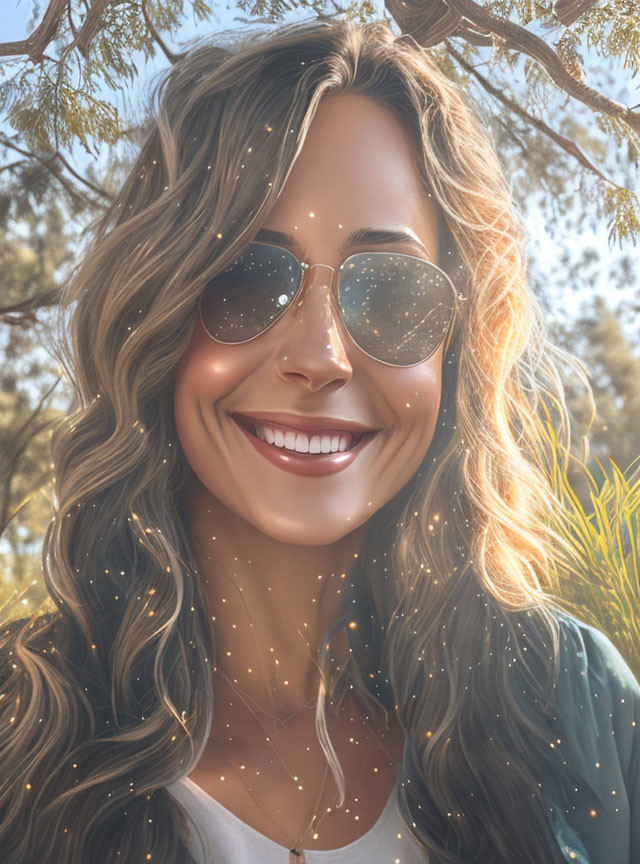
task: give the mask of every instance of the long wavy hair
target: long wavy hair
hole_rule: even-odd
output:
[[[356,571],[364,636],[345,672],[359,697],[396,710],[405,735],[400,806],[407,826],[430,854],[433,864],[544,863],[562,859],[546,818],[543,794],[549,775],[570,777],[561,746],[548,746],[560,641],[549,563],[562,540],[546,518],[560,507],[549,488],[537,418],[542,404],[553,406],[558,446],[569,452],[569,420],[558,364],[566,361],[589,387],[580,362],[549,342],[540,308],[527,285],[523,249],[525,235],[490,137],[461,89],[410,36],[397,37],[386,22],[322,21],[281,26],[273,32],[235,32],[198,43],[170,69],[155,91],[147,138],[121,190],[95,228],[89,246],[65,287],[62,309],[71,311],[60,339],[60,358],[76,396],[76,409],[56,427],[52,441],[54,514],[43,537],[42,564],[47,589],[57,609],[5,628],[0,703],[0,856],[5,864],[193,862],[194,824],[165,787],[193,770],[212,730],[214,639],[188,531],[185,486],[188,466],[177,442],[172,397],[175,371],[191,339],[199,296],[208,280],[235,258],[262,226],[281,191],[321,99],[330,92],[363,94],[390,107],[413,136],[424,184],[443,214],[442,260],[460,291],[454,327],[443,361],[442,398],[434,439],[413,479],[370,519]],[[322,674],[316,721],[338,788],[345,789],[322,719],[330,676]]]

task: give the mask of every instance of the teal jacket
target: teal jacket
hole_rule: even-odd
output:
[[[574,790],[570,801],[560,805],[561,796],[549,786],[543,794],[548,807],[547,815],[566,861],[575,864],[640,864],[640,685],[618,650],[603,632],[562,611],[558,615],[562,648],[561,667],[555,695],[556,715],[552,718],[566,758],[583,780]]]

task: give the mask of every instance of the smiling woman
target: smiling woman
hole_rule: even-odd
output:
[[[220,536],[214,548],[219,558],[226,537],[233,537],[226,566],[233,561],[239,538],[246,557],[258,562],[262,575],[251,582],[261,588],[278,575],[291,603],[298,587],[309,600],[301,574],[345,570],[362,543],[367,521],[407,483],[424,459],[433,437],[440,403],[444,335],[454,315],[455,291],[426,249],[438,250],[439,210],[424,189],[412,137],[390,108],[366,96],[329,95],[320,102],[299,154],[260,235],[289,242],[309,267],[297,267],[298,259],[278,245],[257,244],[248,261],[235,263],[206,287],[201,315],[176,375],[175,416],[180,445],[201,487],[207,489],[216,505],[210,511],[201,500],[189,520],[196,537]],[[310,657],[301,656],[300,690],[289,690],[287,699],[303,701]],[[355,442],[346,438],[340,451],[340,436],[352,423],[367,431]],[[440,304],[446,313],[443,327],[434,328],[424,322]],[[336,455],[321,455],[323,428],[335,439]],[[335,616],[335,607],[318,621],[317,642]],[[361,225],[378,225],[396,234],[358,232]],[[250,424],[251,418],[267,422],[264,441]],[[284,297],[275,316],[270,297]],[[263,601],[258,605],[269,621],[274,617]],[[260,550],[253,553],[251,537],[260,537]],[[296,443],[311,452],[295,456]],[[266,549],[262,537],[278,540]],[[331,450],[331,437],[326,433],[325,450]],[[444,285],[430,285],[440,274]]]
[[[67,287],[71,334],[59,342],[80,407],[54,431],[55,513],[44,539],[43,574],[59,612],[5,628],[0,674],[0,860],[14,864],[297,862],[475,864],[633,864],[640,859],[640,686],[605,635],[565,613],[548,590],[550,561],[561,542],[546,518],[559,507],[545,478],[546,444],[537,421],[541,401],[553,410],[560,450],[569,448],[568,416],[557,361],[570,363],[588,386],[578,362],[549,342],[539,307],[525,282],[522,229],[490,138],[457,88],[410,38],[396,38],[387,24],[316,21],[234,39],[226,48],[204,41],[177,63],[160,85],[154,119],[137,161]]]

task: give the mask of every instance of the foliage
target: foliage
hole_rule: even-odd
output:
[[[622,321],[631,319],[626,315],[634,305],[627,300],[620,303],[620,311],[616,311],[601,296],[595,296],[590,302],[585,304],[579,317],[568,326],[556,321],[550,329],[553,341],[572,353],[588,359],[588,370],[596,408],[596,415],[591,418],[591,408],[586,399],[582,383],[567,378],[563,381],[572,425],[572,452],[582,454],[581,458],[590,470],[597,470],[597,460],[614,462],[621,471],[628,471],[638,455],[638,430],[640,426],[640,361],[630,335],[623,329]],[[569,479],[583,504],[588,507],[590,500],[589,484],[584,473],[578,465],[572,462],[568,469]],[[593,255],[583,255],[582,266],[587,268]],[[584,453],[583,439],[588,440],[588,451]],[[621,279],[627,269],[623,265]]]
[[[34,296],[44,319],[46,302],[56,303],[56,273],[70,263],[71,253],[61,211],[54,201],[41,200],[39,219],[32,215],[21,223],[29,232],[20,236],[10,230],[0,233],[0,254],[3,264],[0,274],[0,293],[15,310],[27,303],[27,308],[6,316],[4,328],[0,333],[1,366],[0,377],[0,531],[1,538],[0,575],[2,591],[14,589],[19,592],[35,580],[40,587],[30,592],[41,595],[39,556],[33,552],[39,547],[51,510],[47,492],[51,474],[49,445],[52,426],[69,408],[69,393],[61,383],[60,373],[45,346],[27,301]]]
[[[467,0],[386,0],[386,9],[395,27],[432,50],[440,65],[473,90],[489,120],[501,117],[511,124],[523,119],[528,133],[547,135],[554,143],[547,165],[551,171],[564,150],[598,185],[598,215],[608,221],[611,242],[634,241],[640,233],[638,201],[634,190],[610,178],[575,141],[552,127],[585,105],[592,128],[597,124],[608,151],[615,150],[636,168],[640,143],[640,114],[587,83],[586,54],[618,62],[623,71],[636,74],[640,60],[640,25],[631,0],[616,0],[601,5],[589,0],[577,4],[564,0],[494,0],[483,5]],[[90,188],[69,157],[77,144],[92,158],[103,148],[128,138],[140,124],[128,108],[122,116],[126,95],[139,74],[139,68],[161,52],[170,63],[182,55],[166,41],[178,36],[187,14],[199,23],[210,21],[213,9],[203,0],[137,0],[126,5],[109,0],[51,0],[38,25],[26,40],[0,44],[3,78],[0,82],[0,109],[12,130],[0,140],[8,151],[16,147],[32,161],[54,166],[79,195]],[[334,0],[237,0],[237,9],[256,22],[276,24],[294,10],[328,18],[338,16],[366,20],[378,13],[371,0],[356,0],[343,8]],[[513,91],[514,78],[523,80],[525,86]],[[593,156],[603,156],[597,145]]]
[[[552,422],[545,405],[543,423],[552,446],[549,450],[548,472],[553,491],[563,505],[563,518],[553,526],[569,546],[569,551],[558,548],[552,566],[552,577],[556,594],[569,612],[607,634],[625,657],[636,677],[640,680],[640,522],[640,455],[624,474],[611,459],[608,468],[597,459],[598,478],[581,462],[577,466],[589,484],[590,507],[585,508],[568,479],[566,467],[560,460]]]

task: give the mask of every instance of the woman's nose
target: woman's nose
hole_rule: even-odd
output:
[[[351,377],[354,371],[347,355],[348,336],[342,324],[338,301],[334,297],[336,273],[329,265],[311,265],[304,273],[302,290],[296,303],[281,320],[282,328],[277,328],[281,336],[276,358],[276,369],[281,376],[290,380],[304,378],[309,388],[315,391],[333,381],[345,384]]]

